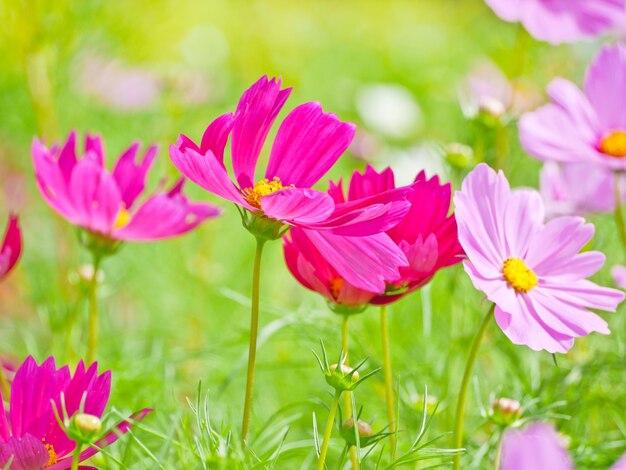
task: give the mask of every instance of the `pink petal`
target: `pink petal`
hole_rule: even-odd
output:
[[[264,214],[269,218],[282,221],[292,225],[304,225],[313,224],[327,219],[331,214],[335,207],[333,200],[328,194],[318,191],[310,189],[299,189],[296,188],[277,191],[269,195],[261,197],[261,208]]]
[[[617,307],[624,299],[624,292],[615,289],[599,286],[591,281],[584,279],[573,282],[568,282],[564,284],[551,282],[546,280],[541,283],[541,289],[547,292],[551,295],[583,307],[592,308],[611,312],[616,311]]]
[[[59,169],[64,178],[66,184],[69,184],[72,171],[77,162],[76,149],[76,133],[73,129],[70,133],[66,142],[61,150],[57,161]]]
[[[347,199],[352,201],[363,198],[376,195],[395,188],[394,175],[392,170],[388,167],[379,174],[369,163],[362,174],[355,170],[350,181],[350,185]]]
[[[155,195],[146,200],[131,217],[130,222],[126,226],[113,232],[113,238],[129,241],[149,241],[170,238],[184,234],[192,230],[207,219],[219,216],[221,212],[219,208],[206,204],[193,204],[181,193],[182,181],[169,193]],[[200,158],[214,158],[208,155]]]
[[[611,274],[617,287],[622,289],[626,289],[626,266],[620,265],[616,265],[611,268]]]
[[[2,244],[0,246],[0,254],[4,259],[3,265],[0,269],[0,278],[7,275],[17,263],[22,251],[22,238],[17,216],[13,215],[10,215],[7,227]]]
[[[173,163],[183,175],[204,189],[225,199],[253,211],[257,210],[249,205],[243,198],[239,189],[234,185],[225,169],[220,162],[210,150],[203,155],[188,147],[181,151],[178,146],[182,143],[180,137],[177,146],[170,146],[170,156]]]
[[[335,184],[331,179],[329,182],[329,188],[327,192],[333,199],[336,205],[342,203],[346,202],[346,200],[343,189],[343,182],[341,178]]]
[[[326,174],[340,156],[348,147],[354,136],[355,128],[353,124],[341,122],[334,114],[323,112],[321,106],[317,103],[306,103],[295,108],[285,119],[280,127],[273,146],[265,177],[271,179],[278,176],[284,184],[304,188],[310,187]]]
[[[258,158],[268,133],[274,121],[290,94],[291,88],[281,90],[281,79],[274,78],[270,81],[265,75],[243,93],[237,108],[232,131],[231,147],[232,151],[233,167],[239,185],[243,188],[253,187],[255,182],[255,169]]]
[[[87,133],[85,137],[85,153],[86,155],[90,153],[93,155],[95,161],[101,168],[104,167],[104,162],[105,160],[102,139],[99,135],[92,135]]]
[[[151,146],[145,153],[143,159],[140,164],[135,164],[136,155],[141,144],[135,143],[122,154],[116,164],[113,171],[113,177],[118,185],[126,210],[132,207],[137,197],[145,190],[146,176],[155,159],[157,152],[157,146]]]
[[[385,234],[378,234],[365,237],[345,237],[333,234],[326,231],[307,230],[303,230],[310,240],[329,263],[339,274],[347,282],[358,288],[372,292],[381,293],[385,290],[385,280],[399,278],[399,266],[406,266],[408,262],[405,256],[395,243]]]
[[[4,407],[4,399],[0,392],[0,442],[6,442],[10,437],[11,431],[8,424],[6,411]]]
[[[552,425],[541,423],[534,423],[521,430],[511,428],[507,429],[503,437],[500,470],[574,470],[574,465],[564,446],[562,441]]]
[[[4,468],[11,461],[10,470],[31,470],[40,469],[49,461],[49,455],[47,449],[40,440],[29,434],[27,434],[20,438],[14,438],[12,437],[5,442],[0,444],[0,467]]]
[[[216,119],[208,126],[203,135],[199,153],[206,154],[209,150],[221,162],[223,167],[224,154],[224,150],[234,123],[234,117],[232,113],[226,113]]]
[[[624,103],[626,103],[626,48],[621,42],[611,46],[607,45],[603,47],[588,70],[585,85],[585,91],[598,116],[603,128],[607,131],[626,129],[626,116],[624,112]],[[623,18],[624,5],[622,1],[621,12]]]

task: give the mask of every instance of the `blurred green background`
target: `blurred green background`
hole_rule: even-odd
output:
[[[78,328],[68,342],[64,332],[67,319],[75,310],[84,324],[87,310],[76,269],[89,260],[78,244],[75,230],[44,204],[35,187],[29,148],[34,135],[50,143],[64,138],[70,130],[99,132],[105,139],[108,165],[134,140],[160,143],[159,157],[151,175],[151,187],[177,176],[166,153],[180,132],[197,139],[213,118],[234,108],[242,91],[263,74],[278,75],[294,90],[282,116],[299,103],[312,100],[360,127],[359,140],[331,171],[330,178],[347,177],[369,161],[380,170],[389,164],[411,179],[422,166],[457,185],[468,169],[449,168],[439,148],[453,141],[476,146],[478,133],[492,134],[464,117],[457,99],[459,85],[477,59],[490,58],[510,77],[523,73],[525,82],[539,94],[555,74],[580,82],[598,42],[553,48],[520,36],[519,27],[500,21],[480,0],[334,1],[128,1],[0,0],[0,216],[13,209],[20,213],[26,245],[20,266],[0,288],[0,352],[20,360],[27,354],[72,362],[86,349]],[[107,457],[97,461],[102,468],[236,468],[242,464],[223,450],[208,451],[211,434],[197,421],[187,400],[208,397],[211,422],[221,436],[239,429],[245,377],[253,238],[242,228],[237,210],[188,183],[187,190],[195,198],[224,206],[224,216],[179,239],[156,243],[129,244],[102,266],[107,277],[100,291],[102,334],[99,363],[113,370],[112,406],[124,413],[150,405],[158,410],[111,451],[121,464]],[[490,468],[494,452],[493,427],[480,414],[495,395],[515,398],[521,401],[527,416],[553,420],[565,437],[580,468],[607,468],[626,448],[625,324],[621,313],[605,315],[614,333],[578,340],[570,354],[557,358],[515,346],[492,324],[479,358],[468,406],[469,453],[464,468]],[[276,468],[310,468],[314,459],[312,411],[322,428],[330,392],[311,352],[322,338],[333,357],[340,349],[340,318],[330,312],[321,298],[298,285],[284,266],[280,242],[266,247],[261,291],[261,332],[253,415],[253,448],[259,456],[272,454],[289,428]],[[485,309],[459,265],[437,275],[429,286],[390,307],[393,365],[400,386],[400,450],[407,448],[419,429],[425,384],[439,408],[427,433],[432,438],[452,430],[456,398],[469,342]],[[377,309],[371,308],[351,321],[351,357],[370,358],[369,367],[377,367],[382,356]],[[514,122],[503,129],[511,143],[505,170],[513,185],[537,186],[540,165],[519,150]],[[386,425],[382,373],[358,389],[357,400],[376,431]],[[613,264],[621,254],[611,219],[596,216],[597,234],[591,246],[604,251]],[[451,447],[452,437],[446,434],[432,446]],[[328,461],[334,462],[341,447],[338,436]],[[596,280],[611,285],[607,266]],[[373,468],[379,452],[374,452],[362,468]],[[523,57],[518,47],[526,40]]]

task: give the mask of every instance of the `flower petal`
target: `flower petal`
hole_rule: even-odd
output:
[[[335,205],[332,199],[328,194],[318,191],[310,189],[301,189],[295,188],[277,191],[269,195],[261,197],[261,208],[265,215],[272,219],[283,221],[292,225],[302,225],[313,224],[325,220],[330,216],[334,209]]]
[[[2,267],[0,267],[0,278],[8,274],[16,264],[22,252],[22,238],[17,216],[13,215],[10,215],[9,220],[2,244],[0,246],[0,256],[3,258]]]
[[[40,440],[29,434],[27,434],[20,438],[12,437],[5,442],[0,444],[0,467],[5,468],[10,461],[10,470],[31,470],[44,468],[49,459],[49,455],[47,449]]]
[[[239,189],[234,185],[225,169],[220,162],[210,150],[203,155],[188,147],[183,150],[178,149],[183,143],[179,137],[178,144],[170,146],[170,156],[173,163],[183,175],[204,189],[227,200],[253,211],[257,210],[249,205],[243,198]]]
[[[574,465],[555,429],[550,425],[542,423],[534,423],[521,430],[510,428],[506,430],[503,438],[500,470],[574,470]]]
[[[137,141],[121,155],[114,168],[113,172],[113,176],[118,186],[126,209],[130,209],[133,205],[137,197],[142,193],[145,188],[146,176],[155,159],[157,152],[157,146],[155,145],[149,147],[145,153],[143,159],[139,165],[134,162],[140,145]]]
[[[281,90],[282,79],[273,78],[269,81],[267,76],[264,76],[244,92],[239,102],[235,115],[235,119],[232,130],[231,146],[234,172],[239,185],[243,188],[253,187],[255,182],[255,169],[258,158],[268,133],[274,121],[291,92],[291,88]]]
[[[369,163],[362,174],[355,170],[351,179],[348,194],[348,200],[352,201],[363,198],[376,195],[395,188],[394,175],[392,169],[388,167],[379,174]]]
[[[612,46],[604,46],[588,69],[585,85],[585,91],[598,116],[603,128],[607,130],[626,130],[626,115],[624,111],[624,103],[626,103],[626,47],[622,44],[618,43]],[[623,2],[621,6],[622,14],[624,7]]]
[[[200,148],[200,153],[205,154],[209,151],[224,165],[224,150],[234,122],[234,115],[231,113],[226,113],[216,119],[208,126],[203,135]]]
[[[301,188],[308,188],[314,185],[320,178],[324,176],[350,144],[354,136],[355,126],[350,123],[341,122],[333,113],[323,113],[320,103],[306,103],[293,109],[281,124],[272,149],[266,173],[266,178],[271,179],[278,176],[284,185],[294,185]]]

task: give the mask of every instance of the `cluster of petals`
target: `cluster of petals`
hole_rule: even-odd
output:
[[[624,0],[486,0],[486,2],[501,19],[510,22],[520,22],[534,38],[554,44],[567,43],[598,36],[611,30],[623,27],[626,23],[626,5]]]
[[[399,275],[386,278],[384,290],[370,291],[360,289],[344,279],[340,273],[340,263],[348,262],[353,263],[358,262],[358,253],[354,259],[325,257],[315,246],[305,230],[293,229],[284,239],[284,249],[286,264],[293,275],[304,287],[322,294],[332,303],[350,306],[368,304],[387,304],[426,284],[438,270],[461,261],[462,249],[457,238],[457,228],[454,215],[450,215],[451,189],[449,184],[441,184],[437,176],[427,180],[424,172],[419,172],[406,198],[411,207],[404,217],[394,226],[386,231],[386,235],[395,243],[407,259],[407,263],[399,268]],[[395,189],[394,172],[389,168],[379,173],[369,165],[362,174],[355,171],[350,181],[347,197],[341,181],[337,184],[331,183],[328,193],[338,205],[386,194]]]
[[[519,129],[521,144],[530,155],[540,160],[567,163],[586,163],[602,167],[608,170],[621,171],[626,170],[626,116],[623,109],[626,102],[626,45],[618,44],[611,46],[606,46],[601,50],[588,70],[583,91],[570,81],[562,78],[555,78],[547,89],[552,102],[523,116],[520,121]]]
[[[13,269],[20,257],[22,250],[22,238],[17,216],[10,214],[7,227],[0,249],[0,279],[4,278]]]
[[[346,260],[338,268],[346,279],[359,288],[377,291],[384,289],[384,280],[398,275],[398,267],[407,263],[405,256],[384,232],[397,223],[409,209],[405,189],[391,191],[354,201],[336,203],[329,194],[312,188],[329,170],[350,144],[354,136],[356,126],[339,120],[334,114],[323,112],[320,104],[312,102],[299,105],[289,112],[279,127],[271,149],[268,164],[263,176],[257,175],[257,163],[269,131],[291,92],[290,88],[281,89],[281,80],[263,77],[244,92],[234,113],[227,113],[214,120],[207,128],[199,145],[183,135],[170,148],[171,161],[185,176],[206,190],[239,206],[253,217],[282,224],[286,227],[298,227],[305,231],[312,244],[326,257]],[[225,149],[229,139],[232,158],[233,182],[224,162]]]
[[[182,191],[183,178],[167,191],[158,191],[141,201],[141,197],[145,191],[147,175],[155,159],[157,151],[156,145],[149,147],[142,158],[137,162],[140,143],[135,143],[122,153],[111,173],[106,169],[103,145],[100,137],[87,134],[84,149],[84,155],[78,159],[76,152],[76,133],[72,132],[63,146],[55,145],[49,148],[36,138],[32,146],[32,154],[38,188],[43,197],[51,207],[69,222],[91,232],[115,241],[147,241],[163,239],[180,235],[193,229],[205,220],[219,215],[219,209],[210,205],[191,203]]]
[[[503,436],[501,456],[499,470],[574,470],[575,466],[567,450],[563,439],[551,424],[536,422],[530,424],[523,429],[508,429]],[[611,470],[626,470],[626,454],[609,469]]]
[[[98,367],[96,362],[87,369],[82,361],[78,364],[76,371],[72,374],[67,366],[57,369],[54,358],[49,358],[39,365],[29,356],[16,372],[11,387],[9,409],[5,411],[3,400],[0,400],[0,467],[12,470],[67,470],[71,468],[72,456],[76,444],[68,438],[65,432],[58,423],[57,414],[62,415],[64,409],[70,417],[79,412],[89,414],[101,418],[109,399],[111,384],[111,371],[98,374]],[[101,448],[111,444],[130,429],[131,421],[123,421],[95,443],[96,447]],[[80,453],[80,462],[87,460],[98,452],[95,447],[88,447]],[[131,416],[130,420],[140,420],[152,410],[145,409]]]
[[[625,296],[621,291],[599,286],[586,279],[598,271],[605,262],[605,255],[596,251],[578,252],[591,240],[595,228],[579,217],[567,216],[555,218],[546,223],[543,203],[538,192],[530,190],[511,190],[508,181],[502,172],[497,173],[485,164],[480,164],[466,177],[461,190],[455,194],[456,218],[459,230],[459,240],[468,258],[463,264],[476,289],[484,292],[487,298],[495,304],[495,318],[501,329],[513,343],[526,345],[532,349],[564,353],[572,347],[575,338],[585,336],[592,332],[609,333],[608,323],[588,309],[614,311]]]

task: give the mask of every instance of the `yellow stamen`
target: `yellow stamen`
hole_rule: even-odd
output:
[[[626,131],[614,131],[609,134],[603,138],[600,144],[600,151],[605,154],[611,157],[620,158],[626,157]]]
[[[261,209],[261,197],[268,195],[283,189],[291,188],[294,186],[283,186],[283,185],[279,177],[275,177],[271,180],[265,178],[256,183],[253,188],[246,188],[242,190],[243,195],[246,201],[252,206]]]
[[[528,267],[524,261],[518,258],[507,258],[504,262],[502,271],[505,279],[510,286],[514,288],[516,292],[522,293],[526,293],[534,287],[538,285],[538,279],[534,272],[530,269]]]
[[[344,284],[344,280],[345,279],[341,278],[330,279],[329,284],[330,289],[332,296],[337,300],[339,296],[342,288]]]
[[[44,468],[49,467],[57,463],[58,461],[58,457],[56,452],[54,448],[51,444],[45,443],[45,440],[43,443],[49,455],[49,459]]]
[[[120,229],[124,227],[130,223],[132,217],[130,213],[126,210],[124,206],[121,206],[117,214],[114,224],[114,228],[116,229]]]

